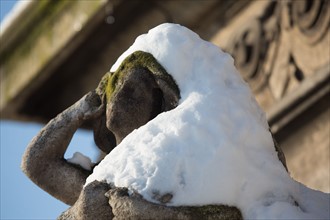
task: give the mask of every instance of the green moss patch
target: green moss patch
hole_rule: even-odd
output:
[[[173,78],[157,61],[152,54],[146,52],[140,51],[136,51],[130,55],[124,60],[116,71],[112,73],[107,72],[102,79],[96,91],[101,97],[106,98],[107,103],[116,91],[118,84],[126,73],[131,69],[138,68],[146,68],[155,76],[156,82],[158,78],[165,81],[178,97],[180,93],[179,89]]]

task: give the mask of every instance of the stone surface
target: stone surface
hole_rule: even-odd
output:
[[[136,193],[129,195],[127,188],[112,188],[112,190],[108,184],[95,181],[84,188],[76,203],[70,208],[61,214],[58,218],[58,220],[73,220],[77,219],[82,220],[91,220],[95,219],[102,220],[107,220],[111,219],[118,220],[135,219],[133,220],[144,219],[157,219],[161,220],[168,219],[175,219],[186,220],[193,219],[200,220],[198,219],[223,220],[242,219],[241,213],[238,208],[221,205],[188,206],[173,207],[149,202],[143,199],[142,196]]]
[[[242,216],[240,212],[237,208],[223,205],[190,206],[173,207],[169,206],[161,205],[148,202],[139,195],[135,193],[129,196],[126,188],[115,188],[110,190],[107,194],[109,197],[109,203],[113,209],[114,219],[118,220],[131,219],[179,219],[183,220],[194,219],[216,219],[220,220],[231,219],[242,219]]]
[[[34,1],[27,14],[13,25],[16,28],[10,27],[5,32],[1,32],[0,39],[3,46],[0,51],[1,61],[1,77],[0,110],[2,114],[7,115],[13,114],[12,110],[15,106],[20,105],[19,100],[26,98],[27,92],[26,87],[30,91],[34,89],[31,85],[33,81],[34,86],[48,77],[61,60],[66,58],[66,54],[76,46],[79,41],[77,40],[73,43],[67,44],[75,37],[81,35],[82,27],[86,26],[89,21],[93,17],[100,7],[104,6],[107,0],[96,0],[94,1]]]
[[[105,194],[110,188],[108,184],[95,181],[84,188],[78,199],[74,205],[70,208],[61,214],[58,218],[58,220],[77,220],[75,219],[84,220],[91,220],[96,219],[101,220],[112,219],[113,217],[112,211],[110,205],[108,204],[108,200]]]
[[[296,132],[292,135],[282,139],[282,147],[287,158],[291,158],[287,162],[288,168],[293,178],[298,181],[303,183],[309,187],[326,192],[330,193],[330,164],[329,160],[330,156],[330,109],[323,109],[324,107],[329,105],[329,96],[322,103],[318,103],[313,107],[319,110],[316,111],[311,111],[308,117],[298,119],[305,122],[301,127],[292,127],[290,128]],[[309,120],[307,125],[306,120]]]

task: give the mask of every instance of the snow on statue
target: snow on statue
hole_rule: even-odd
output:
[[[96,134],[114,135],[117,145],[115,149],[110,139],[95,139],[101,149],[110,153],[94,168],[93,172],[87,179],[78,199],[74,198],[75,204],[70,212],[79,212],[82,199],[88,200],[90,187],[99,182],[105,182],[115,189],[128,188],[128,207],[150,208],[149,213],[165,211],[163,218],[171,218],[185,215],[166,214],[175,210],[186,214],[188,209],[176,207],[207,207],[211,205],[224,205],[238,208],[245,219],[320,219],[329,218],[329,208],[330,198],[328,194],[310,189],[292,179],[286,169],[284,155],[274,143],[264,114],[256,102],[249,88],[235,68],[233,58],[214,45],[199,38],[197,34],[182,26],[174,24],[162,24],[152,29],[146,34],[139,36],[131,47],[123,53],[102,80],[96,92],[106,106],[106,116],[91,117],[106,124],[108,131],[97,130]],[[107,194],[114,216],[119,206],[113,205],[111,198],[119,195],[110,190]],[[134,101],[127,101],[125,106],[120,96]],[[77,103],[77,109],[90,107]],[[154,79],[144,78],[149,71]],[[151,95],[141,98],[147,89]],[[137,82],[132,88],[127,81]],[[142,117],[129,117],[140,112]],[[149,110],[146,116],[143,106],[147,106]],[[80,160],[76,158],[70,160],[76,164]],[[136,202],[146,206],[133,206]],[[69,216],[68,212],[61,217]],[[124,125],[129,128],[123,130]],[[117,109],[126,109],[124,112]]]
[[[87,184],[93,180],[106,181],[118,187],[127,187],[140,193],[147,200],[157,202],[154,198],[161,194],[171,193],[173,197],[167,205],[185,205],[226,204],[239,207],[246,218],[325,218],[329,217],[329,196],[308,189],[293,180],[279,161],[264,113],[257,104],[250,90],[235,68],[233,59],[214,45],[200,39],[198,35],[182,26],[170,24],[163,24],[151,30],[145,35],[138,37],[135,42],[118,60],[110,70],[114,72],[126,57],[136,51],[150,52],[174,79],[180,90],[181,98],[178,105],[175,109],[160,114],[150,122],[129,134],[94,170],[93,174],[87,180]],[[310,204],[306,202],[315,199],[320,203]]]

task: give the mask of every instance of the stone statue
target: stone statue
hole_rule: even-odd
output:
[[[88,171],[77,165],[71,164],[63,158],[71,139],[78,128],[84,123],[88,121],[93,125],[95,143],[106,155],[127,136],[130,132],[146,123],[162,112],[170,110],[177,106],[180,95],[179,89],[172,78],[150,53],[138,51],[126,58],[116,72],[106,74],[95,91],[90,92],[49,122],[30,143],[23,157],[22,168],[26,175],[36,184],[56,198],[72,206],[59,217],[59,219],[184,219],[242,219],[241,212],[236,208],[223,205],[209,205],[197,207],[172,207],[166,206],[166,202],[170,199],[172,195],[164,195],[159,198],[160,205],[146,201],[137,192],[129,196],[127,188],[117,188],[106,183],[95,181],[84,187],[85,181],[92,171]],[[280,159],[285,165],[285,159],[277,147]]]

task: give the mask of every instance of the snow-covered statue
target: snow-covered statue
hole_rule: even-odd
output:
[[[103,78],[96,90],[89,93],[72,106],[50,121],[31,142],[24,155],[22,165],[23,170],[35,183],[55,197],[72,206],[59,217],[59,219],[247,219],[258,219],[329,218],[329,207],[330,199],[328,194],[312,190],[293,180],[287,172],[283,153],[274,143],[264,114],[256,102],[248,86],[242,79],[234,66],[233,59],[214,45],[201,39],[195,33],[184,27],[174,24],[163,24],[136,38],[135,42],[117,61]],[[74,133],[86,121],[91,121],[94,128],[94,138],[97,145],[107,155],[92,171],[75,164],[75,160],[65,160],[63,156]]]

